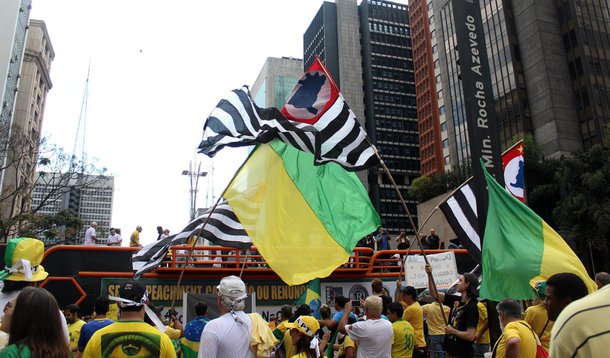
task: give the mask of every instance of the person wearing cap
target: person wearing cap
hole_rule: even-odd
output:
[[[383,307],[382,299],[377,296],[368,296],[364,302],[364,309],[366,317],[366,321],[359,321],[353,324],[347,324],[348,319],[352,306],[352,301],[346,303],[344,312],[338,327],[339,332],[350,335],[348,336],[357,343],[357,357],[362,358],[390,357],[391,353],[393,334],[393,329],[392,324],[388,320],[381,318],[381,314]]]
[[[208,322],[205,326],[201,336],[199,353],[198,358],[254,358],[256,354],[250,349],[250,344],[252,332],[252,319],[244,312],[245,302],[247,295],[246,287],[244,283],[239,277],[231,275],[223,278],[217,288],[217,300],[220,316]]]
[[[0,271],[0,281],[4,281],[4,286],[0,295],[0,320],[4,314],[4,309],[8,302],[13,301],[18,295],[21,290],[29,286],[34,286],[48,277],[48,273],[44,269],[41,263],[44,253],[44,242],[33,238],[18,238],[10,239],[6,246],[5,255],[5,267],[3,271]],[[64,336],[67,342],[69,342],[69,335],[65,318],[62,311],[58,309],[58,313],[60,320],[64,322],[62,326]]]
[[[316,358],[321,357],[328,344],[330,336],[330,332],[325,333],[321,340],[317,337],[320,329],[320,324],[316,318],[308,315],[301,315],[294,322],[286,324],[286,326],[290,331],[290,339],[292,340],[292,344],[296,347],[297,354],[292,356],[292,358]]]
[[[537,297],[540,302],[537,304],[529,307],[525,310],[524,319],[531,327],[540,339],[541,344],[546,351],[548,351],[550,347],[551,332],[555,322],[549,319],[547,309],[544,302],[546,297],[546,282],[547,278],[542,276],[538,276],[530,280],[530,285],[533,289]]]
[[[96,231],[97,223],[95,222],[91,222],[90,227],[86,230],[84,239],[83,244],[89,246],[93,245],[97,245],[95,244],[101,240],[96,237]]]
[[[144,322],[148,300],[148,294],[144,285],[137,281],[130,281],[122,284],[119,289],[119,297],[108,297],[118,302],[121,320],[111,324],[95,332],[85,347],[82,357],[86,358],[119,356],[117,357],[130,356],[170,358],[176,357],[176,352],[172,343],[168,336],[157,329]]]
[[[141,233],[142,229],[142,228],[139,224],[136,228],[136,230],[131,234],[130,239],[130,247],[142,247],[139,242],[139,234]]]
[[[17,238],[9,240],[5,253],[5,266],[4,270],[0,272],[0,280],[4,282],[4,286],[0,295],[0,310],[3,309],[8,302],[14,300],[22,289],[32,285],[47,278],[48,274],[40,264],[44,253],[44,243],[39,240],[31,238]],[[1,318],[4,313],[0,313]]]

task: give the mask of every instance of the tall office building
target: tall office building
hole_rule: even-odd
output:
[[[519,1],[481,0],[480,5],[501,146],[504,151],[516,137],[530,132],[541,147],[545,157],[554,158],[588,148],[594,144],[603,142],[605,127],[610,121],[610,54],[607,49],[610,43],[610,18],[607,4],[599,0],[567,1]],[[436,69],[435,54],[441,54],[438,65],[440,78],[435,72],[439,114],[445,113],[446,118],[438,117],[442,136],[444,125],[447,129],[449,156],[445,154],[445,167],[470,164],[470,149],[461,78],[452,0],[426,0],[426,9],[429,21],[421,21],[413,24],[413,32],[428,34],[432,47],[432,53],[426,61],[416,62],[416,73],[433,61]],[[414,19],[423,15],[415,12],[409,15]],[[424,94],[424,88],[418,87],[418,97]],[[417,4],[423,5],[423,0],[416,0]]]
[[[31,0],[4,0],[0,2],[0,165],[2,168],[6,167],[8,146],[10,137],[19,82],[21,66],[23,61],[26,43],[26,36],[31,6]],[[0,191],[2,190],[4,179],[7,175],[4,170],[0,172]]]
[[[252,86],[251,93],[255,103],[260,107],[273,107],[281,109],[285,104],[294,88],[304,72],[303,64],[303,60],[289,57],[285,57],[279,58],[269,57],[265,62],[257,78]]]
[[[410,213],[415,216],[415,202],[409,199],[406,192],[412,180],[420,175],[416,100],[407,5],[392,2],[364,0],[358,6],[355,0],[338,0],[334,3],[324,2],[304,34],[304,56],[305,68],[312,64],[317,54],[322,59],[346,100],[382,156],[408,205]],[[359,174],[369,191],[373,203],[382,217],[382,225],[395,234],[401,231],[413,232],[406,215],[387,173],[380,167]]]
[[[436,37],[436,26],[432,12],[432,0],[414,0],[409,2],[409,18],[411,30],[416,91],[420,151],[421,171],[422,176],[436,175],[442,173],[450,165],[448,145],[447,129],[442,88],[440,77],[440,64],[438,48]]]
[[[114,183],[114,177],[110,176],[86,175],[79,176],[73,173],[71,178],[67,179],[64,174],[56,173],[38,173],[31,204],[36,207],[42,205],[36,215],[53,215],[63,210],[67,210],[83,221],[84,225],[76,234],[77,243],[82,243],[85,231],[93,220],[98,224],[97,231],[99,236],[104,238],[111,226],[111,221],[113,205]]]
[[[12,217],[14,213],[27,212],[31,204],[31,195],[34,184],[38,149],[41,137],[41,130],[47,93],[51,88],[50,68],[55,55],[44,22],[37,20],[30,20],[25,52],[21,70],[11,126],[11,140],[7,156],[7,165],[2,186],[2,192],[11,194],[11,200],[7,200],[0,203],[5,217]]]

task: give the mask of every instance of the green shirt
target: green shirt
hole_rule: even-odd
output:
[[[18,346],[14,344],[11,344],[6,347],[1,351],[0,352],[0,358],[14,358],[12,357],[19,358],[27,358],[31,357],[31,353],[29,349],[26,345],[22,345]]]

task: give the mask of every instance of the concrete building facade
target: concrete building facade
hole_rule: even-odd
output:
[[[532,0],[520,1],[480,0],[480,4],[500,139],[502,151],[506,149],[518,138],[529,132],[541,147],[544,157],[555,158],[588,148],[594,144],[604,144],[604,131],[610,120],[610,16],[606,2],[597,0],[570,1],[562,0],[541,2]],[[447,128],[447,142],[443,141],[443,147],[448,149],[449,157],[445,154],[445,170],[459,166],[470,166],[470,149],[464,103],[452,5],[451,0],[416,0],[410,8],[427,11],[429,21],[418,21],[413,24],[413,33],[429,34],[431,43],[436,42],[437,47],[432,45],[432,58],[421,62],[416,61],[416,76],[431,60],[437,68],[435,53],[444,54],[438,58],[439,75],[436,84],[440,128]],[[410,15],[414,20],[424,17],[423,13],[414,12]],[[426,88],[418,87],[418,97],[426,95]],[[446,113],[446,125],[440,117],[440,113]]]
[[[0,2],[0,164],[1,168],[5,168],[7,161],[7,154],[19,82],[21,67],[23,60],[26,44],[26,37],[31,6],[31,0],[6,0]],[[0,173],[0,190],[2,190],[4,178],[6,173],[3,169]]]
[[[84,225],[78,232],[73,233],[76,237],[76,243],[83,243],[84,234],[89,225],[94,220],[97,224],[97,233],[100,238],[106,238],[111,225],[114,191],[114,176],[80,175],[72,173],[70,178],[65,178],[66,174],[54,173],[38,173],[33,194],[32,205],[36,207],[41,206],[40,210],[37,211],[36,215],[53,215],[65,209],[83,221]]]
[[[37,154],[41,138],[41,131],[47,94],[52,87],[50,75],[51,65],[55,55],[44,22],[37,20],[30,20],[26,46],[23,63],[21,67],[18,89],[12,118],[10,140],[2,185],[3,200],[0,204],[4,218],[12,217],[13,213],[27,212],[31,205],[31,195],[34,184],[36,167],[38,158]]]
[[[260,107],[274,107],[279,109],[283,108],[291,93],[304,71],[302,59],[298,59],[287,57],[277,58],[269,57],[265,62],[254,83],[251,89],[251,94],[256,104]]]

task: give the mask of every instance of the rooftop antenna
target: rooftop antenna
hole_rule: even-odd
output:
[[[91,63],[91,59],[89,62],[82,101],[81,106],[78,123],[72,154],[70,166],[70,169],[73,170],[76,164],[77,160],[77,151],[79,148],[79,139],[80,141],[80,156],[81,164],[80,173],[82,174],[84,171],[85,149],[86,135],[87,113],[88,92],[89,84],[90,73]],[[82,126],[82,132],[80,131]]]

